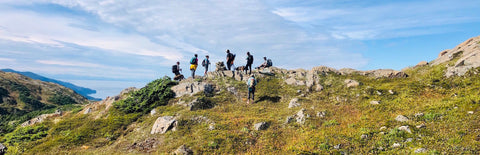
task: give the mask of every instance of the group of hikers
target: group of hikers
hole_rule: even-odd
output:
[[[240,69],[239,71],[244,71],[246,75],[247,73],[251,75],[247,81],[248,92],[247,104],[251,103],[250,102],[250,98],[252,98],[252,102],[254,100],[254,96],[255,88],[257,81],[254,74],[251,74],[252,70],[252,67],[254,59],[250,52],[247,52],[246,65],[241,67],[235,67],[234,62],[236,55],[232,53],[227,48],[226,53],[227,53],[226,60],[226,66],[227,70],[232,70],[233,76],[235,76],[234,71]],[[193,56],[190,60],[190,64],[191,76],[194,80],[195,76],[195,71],[197,70],[198,64],[198,55],[194,53],[194,58]],[[180,80],[184,79],[184,76],[180,73],[182,70],[180,67],[180,62],[177,61],[176,63],[177,64],[172,66],[172,71],[175,75],[174,80]],[[205,69],[204,75],[207,76],[207,74],[210,64],[211,64],[208,55],[206,55],[204,60],[203,60],[201,64]],[[267,59],[266,57],[262,57],[264,58],[264,63],[254,69],[261,69],[265,68],[270,67],[273,65],[271,59]]]

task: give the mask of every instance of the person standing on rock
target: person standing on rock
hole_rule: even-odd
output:
[[[235,71],[234,67],[235,69],[234,64],[235,54],[232,54],[227,48],[226,54],[227,52],[227,69],[230,70],[232,69],[233,78],[234,76],[235,78],[235,72],[233,71]],[[232,67],[233,65],[233,68]]]
[[[182,70],[180,67],[180,62],[177,61],[175,66],[174,64],[172,67],[172,71],[175,75],[174,80],[178,80],[180,81],[184,78],[182,74],[180,73]]]
[[[210,64],[209,57],[207,54],[206,57],[202,62],[202,66],[206,68],[205,69],[204,75],[207,76],[208,69]]]
[[[247,100],[247,104],[250,104],[250,96],[252,99],[252,103],[254,103],[254,98],[255,88],[257,83],[257,79],[256,81],[254,74],[251,74],[250,78],[247,80],[248,96]]]
[[[195,72],[197,68],[198,64],[198,56],[196,53],[194,56],[190,61],[190,69],[192,73],[192,78],[195,79]]]
[[[254,59],[253,60],[253,55],[250,54],[250,52],[247,52],[247,63],[245,67],[246,67],[245,72],[246,75],[248,70],[249,70],[249,73],[247,74],[251,74],[253,61]]]

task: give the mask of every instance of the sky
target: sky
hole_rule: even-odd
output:
[[[178,1],[162,0],[0,0],[0,68],[9,68],[20,71],[30,71],[47,77],[61,80],[97,90],[93,96],[103,98],[116,95],[125,88],[133,86],[138,88],[155,79],[165,76],[172,76],[171,66],[179,61],[185,75],[190,75],[188,63],[193,54],[198,54],[201,62],[205,55],[209,55],[212,62],[224,61],[226,48],[236,54],[236,66],[245,65],[246,51],[251,52],[255,59],[254,66],[260,65],[264,56],[273,60],[275,66],[290,69],[302,68],[309,69],[315,66],[327,66],[339,69],[346,68],[365,70],[388,68],[399,70],[422,61],[433,61],[442,50],[449,49],[470,38],[480,36],[480,1],[464,0],[301,0],[270,0],[266,1],[246,0],[184,0]],[[202,76],[204,69],[200,66],[196,74]],[[215,70],[213,64],[209,70]]]

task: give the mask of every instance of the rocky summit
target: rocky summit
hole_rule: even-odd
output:
[[[2,99],[0,105],[3,119],[9,118],[1,125],[7,125],[0,133],[0,150],[9,154],[49,154],[53,152],[60,154],[416,154],[480,154],[480,93],[480,63],[477,59],[480,45],[480,37],[475,37],[450,50],[441,51],[437,59],[418,63],[399,71],[387,69],[360,71],[352,69],[336,69],[324,66],[291,70],[274,67],[254,70],[253,73],[258,81],[253,102],[246,103],[248,92],[246,82],[248,75],[242,72],[227,71],[223,62],[215,63],[217,68],[206,76],[174,81],[167,76],[153,81],[142,88],[127,88],[118,95],[83,105],[75,104],[60,105],[65,101],[81,102],[85,100],[68,90],[13,74],[0,73],[2,80],[0,90]],[[6,112],[10,114],[22,113],[29,117],[10,119],[13,115],[3,117]],[[43,103],[40,111],[25,111],[34,109],[35,103]]]

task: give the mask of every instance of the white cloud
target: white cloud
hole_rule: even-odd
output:
[[[7,62],[12,63],[10,62],[15,62],[16,60],[17,59],[5,58],[0,57],[0,61]]]

